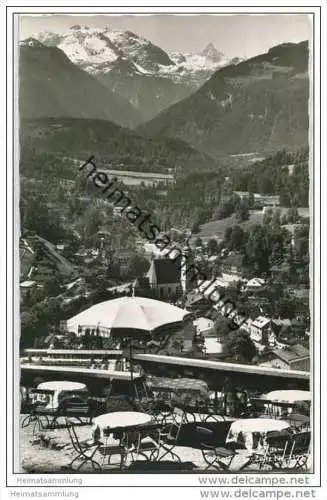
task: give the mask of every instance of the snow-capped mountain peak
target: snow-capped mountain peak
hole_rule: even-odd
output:
[[[123,58],[138,65],[141,72],[158,71],[159,66],[174,66],[175,64],[169,57],[167,53],[160,48],[144,38],[130,31],[124,31],[112,29],[108,26],[104,28],[93,28],[86,26],[78,25],[74,25],[66,33],[59,35],[55,33],[44,32],[32,35],[37,39],[46,45],[55,45],[66,53],[66,54],[73,62],[89,72],[94,74],[107,72],[111,70],[110,65],[116,62],[118,58]]]
[[[212,43],[209,43],[201,53],[200,55],[201,55],[207,58],[213,62],[218,63],[222,61],[225,57],[223,53],[218,51],[214,46]]]
[[[65,33],[42,32],[34,34],[32,37],[46,46],[56,46],[64,52],[70,60],[84,70],[101,79],[110,73],[130,77],[142,75],[146,78],[158,77],[167,79],[194,89],[203,84],[216,70],[230,62],[223,54],[216,49],[212,43],[208,44],[202,52],[194,53],[167,52],[143,37],[129,31],[113,29],[109,26],[98,28],[76,24]]]

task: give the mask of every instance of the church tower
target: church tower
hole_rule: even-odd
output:
[[[181,285],[183,293],[184,294],[188,293],[194,286],[194,278],[192,282],[192,279],[194,276],[194,269],[193,264],[194,264],[192,252],[189,246],[184,246],[181,256]]]

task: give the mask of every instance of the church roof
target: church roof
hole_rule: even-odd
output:
[[[180,283],[181,279],[181,259],[180,257],[176,259],[153,259],[148,274],[150,281],[154,281],[153,279],[155,276],[157,285],[177,283]]]

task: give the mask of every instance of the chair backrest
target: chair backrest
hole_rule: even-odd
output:
[[[80,396],[76,395],[72,395],[72,396],[65,397],[65,398],[61,400],[60,404],[63,408],[72,407],[70,408],[85,406],[83,407],[88,407],[88,403],[86,399]]]
[[[86,416],[91,415],[91,411],[88,402],[83,398],[79,396],[69,396],[63,399],[62,399],[56,411],[57,415],[68,416],[75,416],[73,415],[79,416],[84,415]]]
[[[177,441],[182,427],[185,422],[186,424],[185,416],[185,412],[181,409],[177,407],[175,407],[172,414],[172,421],[169,428],[169,432],[168,435],[169,439]]]
[[[300,432],[297,434],[293,435],[292,440],[293,444],[291,452],[291,455],[304,454],[308,454],[310,449],[311,441],[311,431],[306,431],[304,432]]]
[[[67,422],[67,428],[72,445],[76,452],[77,451],[79,453],[83,452],[83,449],[77,435],[74,425],[69,422]]]
[[[266,437],[267,449],[267,453],[277,453],[284,458],[287,454],[291,452],[292,446],[292,436],[289,432],[281,430],[283,431],[276,431],[268,432]]]
[[[152,437],[151,438],[156,444],[159,442],[160,436],[160,431],[162,427],[163,426],[157,423],[151,423],[149,424],[143,425],[134,430],[138,432],[138,437],[137,450],[139,450],[140,449],[142,444],[142,440],[148,437]]]

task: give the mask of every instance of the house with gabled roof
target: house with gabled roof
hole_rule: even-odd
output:
[[[276,368],[290,370],[310,371],[310,351],[300,344],[295,345],[286,347],[281,349],[273,349],[269,351],[262,356],[260,360],[259,366],[263,366]]]
[[[234,252],[232,253],[231,253],[225,258],[221,264],[221,271],[224,273],[237,276],[242,276],[243,270],[243,255],[239,253]]]

